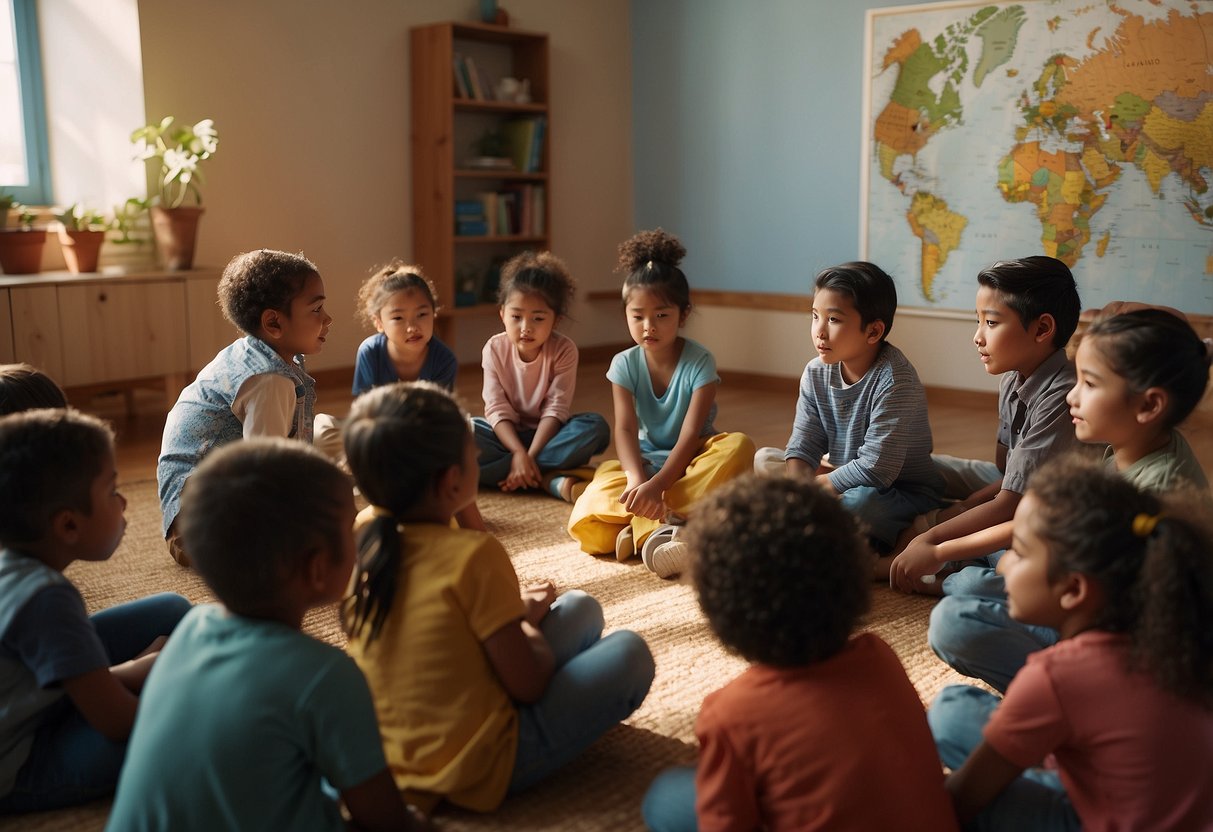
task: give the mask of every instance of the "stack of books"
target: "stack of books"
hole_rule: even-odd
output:
[[[455,232],[457,236],[484,236],[490,233],[490,227],[484,211],[484,205],[480,199],[473,200],[457,200],[455,204]]]

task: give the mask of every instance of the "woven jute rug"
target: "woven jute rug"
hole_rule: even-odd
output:
[[[695,756],[693,723],[704,696],[727,682],[745,667],[745,662],[727,653],[711,636],[689,585],[659,579],[634,560],[624,564],[583,554],[564,530],[571,507],[547,496],[483,494],[479,504],[489,526],[510,553],[522,584],[550,579],[561,589],[579,588],[597,597],[605,609],[607,630],[632,629],[646,639],[656,659],[657,674],[647,701],[625,724],[615,728],[563,772],[525,794],[508,800],[498,812],[485,816],[443,807],[434,815],[439,828],[455,830],[641,830],[640,802],[652,778],[666,766],[692,762]],[[198,603],[214,599],[198,575],[177,565],[167,554],[160,532],[161,520],[154,481],[125,484],[122,489],[129,502],[127,535],[113,557],[104,563],[73,564],[66,573],[82,591],[91,612],[157,592],[175,591]],[[895,650],[925,703],[946,684],[965,681],[930,653],[925,637],[931,599],[899,595],[883,587],[874,587],[872,609],[864,626],[883,637]],[[0,830],[102,830],[105,824],[110,801],[99,801],[79,808],[0,819]],[[315,637],[341,646],[346,642],[333,607],[311,611],[304,628]]]

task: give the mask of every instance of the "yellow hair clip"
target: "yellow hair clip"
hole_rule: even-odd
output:
[[[1134,517],[1132,525],[1132,531],[1136,536],[1144,538],[1149,536],[1154,530],[1162,515],[1152,515],[1144,513],[1139,513]]]

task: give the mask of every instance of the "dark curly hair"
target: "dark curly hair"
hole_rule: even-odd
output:
[[[1054,318],[1055,330],[1053,345],[1056,349],[1063,349],[1077,328],[1081,307],[1077,287],[1071,271],[1062,261],[1041,254],[1015,260],[998,261],[978,273],[979,284],[998,292],[1002,299],[1018,316],[1023,327],[1027,330],[1032,321],[1048,313]]]
[[[1123,378],[1132,393],[1139,394],[1154,386],[1166,390],[1170,399],[1164,427],[1170,428],[1182,422],[1202,399],[1209,380],[1210,354],[1205,344],[1188,322],[1168,312],[1157,309],[1143,309],[1101,319],[1092,324],[1083,336],[1083,340],[1094,339],[1098,350],[1113,371]]]
[[[394,260],[387,265],[377,269],[361,286],[358,293],[358,315],[360,320],[370,328],[374,328],[376,317],[392,295],[402,291],[416,291],[426,298],[435,312],[439,309],[436,298],[436,290],[433,282],[422,273],[419,266],[404,263],[399,260]]]
[[[885,340],[891,331],[897,306],[897,293],[893,278],[875,264],[863,261],[853,261],[824,269],[817,274],[814,283],[814,291],[829,290],[835,291],[849,298],[860,315],[861,325],[865,327],[878,320],[885,323],[881,341]]]
[[[268,308],[289,315],[291,302],[303,288],[308,278],[319,274],[315,265],[303,255],[264,249],[236,255],[226,266],[218,286],[219,301],[225,317],[246,334],[255,335],[260,331],[262,313]]]
[[[810,480],[797,478],[760,478],[750,475],[730,482],[699,502],[684,531],[692,556],[692,576],[702,608],[712,629],[724,645],[748,660],[776,666],[797,667],[824,660],[840,651],[869,606],[870,558],[851,515],[834,498]]]
[[[550,307],[557,318],[564,318],[570,310],[575,293],[575,284],[565,263],[551,252],[534,252],[528,251],[516,255],[503,265],[498,293],[499,306],[504,307],[510,295],[516,292],[537,295]]]
[[[177,523],[193,565],[225,607],[238,614],[257,616],[279,608],[284,585],[306,567],[306,556],[320,546],[327,550],[339,562],[346,535],[352,534],[342,513],[352,504],[352,480],[330,461],[307,444],[283,438],[256,438],[228,444],[208,455],[187,480]]]
[[[96,418],[68,408],[29,410],[0,418],[0,519],[0,545],[15,546],[42,541],[50,531],[52,519],[57,512],[68,509],[91,515],[91,487],[113,452],[113,432],[107,424]]]
[[[634,289],[646,289],[656,293],[685,314],[691,309],[691,302],[689,284],[679,265],[686,254],[686,249],[677,237],[659,229],[639,232],[618,246],[619,259],[617,271],[626,274],[622,290],[622,298],[625,305]]]
[[[428,382],[401,382],[376,388],[356,398],[342,433],[347,463],[362,494],[377,511],[373,521],[361,530],[354,582],[355,591],[342,610],[342,621],[348,633],[369,643],[378,636],[398,591],[401,551],[400,518],[423,499],[446,469],[463,464],[465,447],[471,433],[467,415],[447,390]]]
[[[62,390],[55,381],[27,363],[0,365],[0,416],[40,408],[59,408],[67,406],[67,400]]]
[[[1047,546],[1051,579],[1077,572],[1092,577],[1102,590],[1106,603],[1095,626],[1108,631],[1128,634],[1131,640],[1130,666],[1150,673],[1162,688],[1213,709],[1213,576],[1213,529],[1209,524],[1208,493],[1176,491],[1161,497],[1141,491],[1104,465],[1072,455],[1043,464],[1029,481],[1028,492],[1035,497],[1035,509],[1027,521]]]

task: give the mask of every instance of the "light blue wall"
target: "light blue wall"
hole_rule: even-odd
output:
[[[804,293],[817,269],[858,256],[864,19],[866,9],[904,4],[883,0],[632,0],[635,214],[638,228],[662,227],[679,235],[689,250],[684,266],[693,288]]]

